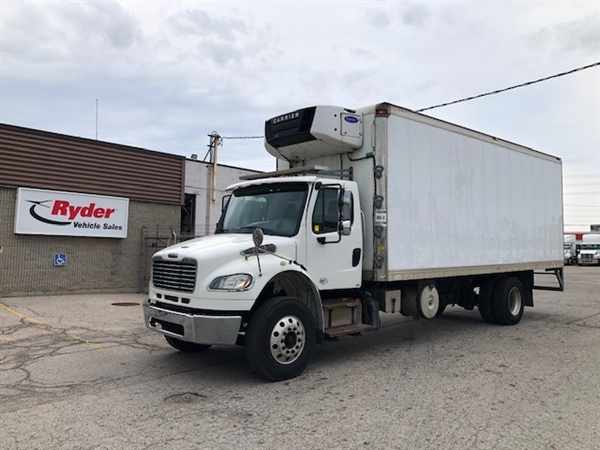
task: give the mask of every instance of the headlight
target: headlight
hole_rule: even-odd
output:
[[[247,290],[252,286],[253,278],[250,274],[245,274],[241,273],[239,274],[234,274],[215,278],[209,285],[209,289],[216,290],[238,291],[242,291]]]

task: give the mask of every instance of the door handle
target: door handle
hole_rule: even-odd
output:
[[[355,267],[360,263],[361,255],[361,249],[359,248],[355,248],[352,253],[352,266]]]

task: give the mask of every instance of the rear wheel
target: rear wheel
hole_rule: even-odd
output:
[[[182,352],[187,353],[195,353],[207,350],[211,347],[211,345],[192,343],[168,336],[165,336],[167,343],[172,347]]]
[[[316,343],[316,329],[315,320],[310,310],[303,304],[292,297],[276,297],[268,300],[253,313],[246,335],[245,346],[246,357],[251,367],[262,377],[271,381],[277,381],[292,378],[301,374],[308,364]]]
[[[524,309],[524,288],[522,282],[516,277],[510,277],[504,279],[499,282],[495,290],[493,300],[493,310],[497,323],[504,325],[514,325],[520,322]]]
[[[422,317],[429,320],[434,318],[437,316],[441,306],[440,295],[436,285],[434,282],[429,282],[420,287],[417,299],[417,304],[421,318]]]

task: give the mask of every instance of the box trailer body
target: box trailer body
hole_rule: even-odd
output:
[[[287,168],[298,164],[352,170],[353,178],[358,184],[365,221],[364,264],[364,278],[376,281],[392,281],[522,270],[558,268],[563,266],[562,164],[560,158],[390,104],[380,104],[356,111],[362,116],[364,136],[362,145],[349,157],[341,154],[348,149],[330,150],[341,152],[309,159],[284,159],[277,149],[269,149],[278,159],[278,168]]]
[[[250,365],[262,376],[273,381],[298,376],[306,366],[317,341],[380,328],[380,312],[398,313],[418,319],[433,320],[452,304],[470,310],[477,308],[485,322],[511,326],[520,322],[525,306],[533,306],[533,289],[563,290],[563,243],[562,174],[560,158],[386,103],[356,110],[333,106],[312,106],[277,116],[265,122],[265,149],[277,158],[277,172],[253,175],[229,187],[215,235],[180,243],[155,253],[144,317],[147,327],[164,335],[171,346],[183,351],[200,351],[214,344],[243,344]],[[534,286],[534,273],[555,275],[559,286]]]

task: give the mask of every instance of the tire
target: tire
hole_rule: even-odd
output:
[[[435,282],[431,281],[419,286],[417,298],[417,306],[420,317],[429,320],[433,319],[437,316],[442,304],[440,295]]]
[[[182,352],[187,353],[196,353],[210,349],[211,345],[192,343],[168,336],[165,336],[167,343],[172,347]]]
[[[505,325],[514,325],[520,322],[524,311],[524,288],[522,282],[516,277],[508,277],[498,282],[495,289],[493,299],[493,306],[494,316],[498,324]]]
[[[245,348],[246,357],[251,368],[260,376],[269,381],[278,381],[297,377],[304,371],[310,360],[316,344],[316,324],[312,313],[306,306],[292,297],[274,297],[264,302],[253,314],[246,333]]]
[[[496,324],[497,322],[494,314],[493,307],[493,294],[495,285],[494,280],[486,280],[480,287],[478,306],[479,313],[484,321],[491,324]]]

